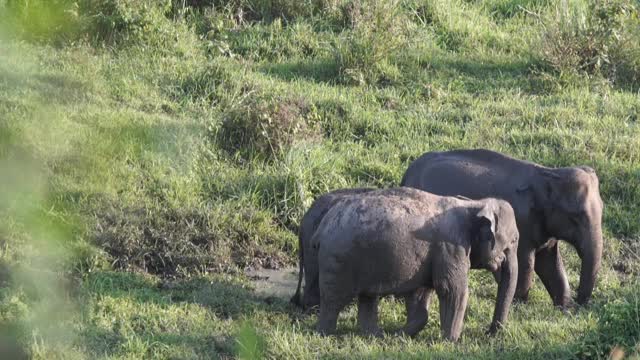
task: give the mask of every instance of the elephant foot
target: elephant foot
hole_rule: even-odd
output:
[[[325,337],[333,335],[336,333],[336,328],[337,327],[320,323],[315,327],[317,332],[320,336]]]
[[[564,312],[565,311],[575,306],[573,302],[570,297],[562,297],[562,298],[555,300],[554,301],[554,306],[558,308]]]
[[[513,302],[517,303],[521,303],[525,304],[528,303],[528,291],[525,293],[516,293],[514,296]]]
[[[419,331],[413,331],[402,328],[403,329],[398,329],[392,332],[393,335],[396,336],[404,336],[412,338],[414,338],[417,336],[418,332]]]
[[[492,323],[485,333],[486,335],[493,336],[497,334],[498,332],[499,331],[504,328],[504,325],[500,323]]]
[[[322,336],[326,336],[334,334],[336,330],[337,321],[339,312],[341,308],[337,307],[328,307],[321,304],[320,314],[318,318],[318,322],[316,328],[317,332]]]
[[[306,315],[315,315],[319,314],[320,310],[320,308],[317,304],[316,306],[306,307],[304,308],[303,313]]]
[[[589,304],[590,297],[578,296],[575,298],[575,302],[580,306],[585,306]]]

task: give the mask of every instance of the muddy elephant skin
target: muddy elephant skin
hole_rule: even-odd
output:
[[[377,320],[377,302],[379,297],[391,294],[408,297],[422,293],[427,299],[434,290],[440,301],[441,330],[445,338],[456,342],[460,335],[468,297],[468,272],[471,267],[496,271],[501,268],[501,283],[491,328],[496,328],[505,322],[515,290],[517,275],[517,258],[515,254],[519,237],[512,208],[507,202],[496,199],[469,200],[453,197],[442,197],[408,187],[373,191],[346,197],[334,205],[323,218],[311,240],[312,247],[316,247],[318,252],[320,299],[320,313],[317,328],[321,334],[330,334],[335,331],[339,312],[354,298],[358,298],[358,322],[363,334],[381,335]],[[426,313],[408,315],[422,317],[408,322],[422,323],[427,317]]]

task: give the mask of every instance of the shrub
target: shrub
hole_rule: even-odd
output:
[[[316,122],[316,116],[313,107],[308,105],[304,99],[280,97],[271,98],[258,96],[245,97],[245,101],[227,110],[224,116],[220,128],[216,130],[215,138],[220,146],[229,153],[239,155],[244,158],[260,155],[269,158],[282,155],[295,143],[307,140],[314,140],[320,137],[320,132]]]
[[[637,10],[632,0],[616,0],[594,1],[590,2],[585,16],[581,16],[575,12],[570,14],[568,10],[558,13],[547,25],[542,44],[542,55],[545,61],[553,68],[561,72],[585,72],[589,74],[601,74],[612,81],[635,84],[640,78],[640,23]]]
[[[342,78],[345,82],[360,84],[377,83],[394,80],[399,72],[392,62],[397,50],[407,44],[406,26],[409,22],[403,16],[400,10],[399,1],[395,0],[376,2],[354,0],[343,6],[344,17],[350,29],[344,32],[342,37],[333,44],[334,55]]]
[[[89,20],[86,25],[89,34],[94,40],[112,42],[131,40],[152,40],[161,33],[170,33],[172,25],[165,16],[170,10],[171,1],[167,0],[158,1],[144,0],[85,0],[81,8],[83,13]],[[159,39],[160,44],[163,41]]]

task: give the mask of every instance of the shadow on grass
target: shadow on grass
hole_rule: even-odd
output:
[[[531,346],[521,347],[512,337],[504,340],[486,339],[491,342],[498,341],[490,347],[467,346],[464,338],[462,344],[440,346],[436,347],[426,346],[418,351],[413,353],[390,351],[375,351],[365,354],[359,354],[364,358],[421,359],[427,358],[442,359],[591,359],[612,358],[611,354],[616,350],[618,354],[623,353],[632,358],[640,353],[640,284],[636,281],[609,294],[608,298],[578,310],[597,317],[597,325],[581,334],[575,334],[572,341],[565,341],[558,339],[549,343],[536,343]],[[332,358],[350,358],[339,353],[327,355]],[[475,344],[473,339],[469,344]]]
[[[406,86],[413,87],[415,80],[419,79],[423,82],[425,74],[429,82],[435,80],[446,84],[454,90],[461,90],[470,93],[493,93],[504,90],[515,90],[534,95],[548,94],[554,91],[555,86],[550,76],[541,71],[535,71],[542,66],[532,60],[506,61],[486,61],[471,57],[436,56],[428,60],[419,61],[417,67],[413,64],[405,67],[403,77],[408,81]],[[261,73],[287,81],[302,80],[335,86],[339,84],[339,70],[335,62],[329,58],[317,60],[304,60],[288,63],[265,64],[260,69]]]
[[[138,351],[142,345],[146,352],[157,352],[172,358],[170,354],[188,352],[200,358],[208,358],[212,356],[231,357],[235,351],[236,341],[234,335],[236,327],[230,321],[235,322],[258,312],[289,315],[291,311],[287,300],[278,298],[263,298],[256,296],[252,290],[239,280],[232,280],[222,276],[204,277],[176,280],[161,280],[156,277],[136,273],[108,271],[93,273],[84,282],[85,296],[96,299],[97,303],[87,309],[92,315],[82,335],[89,351],[96,354],[116,355],[121,352]],[[196,304],[210,311],[201,313],[188,304]]]
[[[99,272],[89,276],[85,283],[85,290],[88,295],[104,301],[99,307],[102,316],[88,321],[83,336],[91,352],[103,355],[116,355],[121,352],[140,351],[136,344],[142,343],[148,355],[152,352],[157,357],[169,357],[186,352],[205,359],[212,356],[231,357],[235,353],[239,326],[243,320],[259,313],[284,314],[289,317],[294,313],[285,299],[259,298],[240,281],[218,276],[169,281],[134,273],[114,272]],[[640,299],[638,295],[638,285],[617,289],[610,296],[580,311],[586,311],[598,317],[596,326],[588,329],[582,334],[575,334],[570,342],[558,339],[543,343],[520,345],[511,337],[487,339],[491,346],[478,346],[478,339],[464,338],[461,344],[451,345],[441,342],[438,336],[423,342],[421,346],[408,351],[401,351],[396,346],[384,347],[362,353],[345,355],[343,351],[327,349],[321,355],[326,358],[350,358],[355,355],[360,358],[379,358],[410,359],[427,358],[450,359],[472,358],[477,359],[518,359],[561,358],[571,359],[606,358],[614,346],[621,345],[629,355],[640,348],[636,345],[640,339]],[[216,314],[212,318],[189,306],[176,314],[169,312],[170,305],[198,304]],[[355,327],[341,325],[336,338],[356,332]],[[392,344],[400,340],[393,335],[388,340]],[[98,311],[93,306],[89,311]],[[296,331],[294,326],[289,331]],[[167,322],[167,316],[172,318]]]
[[[338,81],[338,68],[335,62],[330,58],[318,60],[303,60],[291,63],[278,63],[266,64],[261,67],[260,71],[265,74],[274,77],[287,81],[292,81],[300,79],[317,83],[322,83],[332,85],[336,85]]]
[[[419,66],[437,78],[445,79],[451,87],[471,93],[492,93],[503,90],[518,90],[532,95],[547,94],[553,91],[553,84],[543,72],[534,71],[540,65],[529,60],[511,61],[485,61],[479,59],[460,57],[436,57],[430,60],[420,61]]]
[[[70,76],[54,74],[20,74],[0,70],[0,91],[4,90],[13,94],[23,94],[34,93],[47,103],[51,103],[68,104],[81,102],[87,100],[89,95],[92,91],[91,85],[85,82],[77,80]]]

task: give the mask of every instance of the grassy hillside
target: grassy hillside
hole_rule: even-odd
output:
[[[246,357],[293,358],[606,358],[615,346],[629,356],[640,354],[640,130],[640,23],[636,1],[458,0],[300,0],[160,0],[0,0],[0,355],[24,352],[37,359],[130,358],[178,359]],[[426,329],[416,338],[367,339],[356,334],[356,307],[349,307],[340,319],[337,337],[321,338],[312,331],[316,316],[304,316],[284,299],[258,297],[243,270],[250,267],[278,268],[296,263],[298,221],[317,195],[341,187],[397,185],[408,163],[426,151],[484,147],[550,166],[589,165],[598,171],[604,203],[605,258],[591,305],[565,313],[554,309],[541,283],[536,281],[528,304],[514,304],[507,328],[493,338],[483,334],[491,319],[496,287],[490,273],[473,271],[463,338],[458,345],[441,340],[436,300]],[[380,321],[386,331],[404,323],[404,304],[393,299],[382,301]],[[577,289],[579,260],[571,246],[562,246],[572,288]]]

